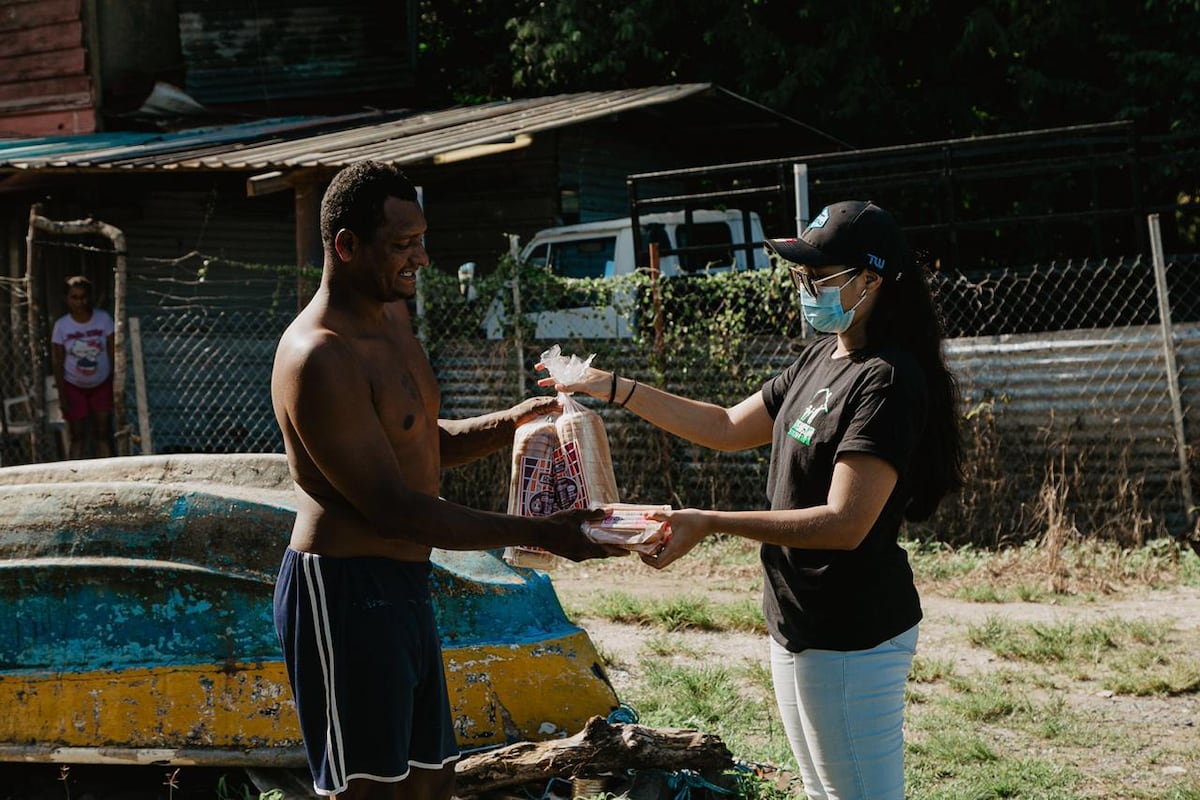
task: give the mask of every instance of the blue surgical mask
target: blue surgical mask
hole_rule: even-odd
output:
[[[817,331],[829,333],[840,333],[845,331],[852,325],[855,310],[865,298],[866,291],[849,310],[842,309],[841,296],[842,287],[837,286],[831,287],[819,286],[816,298],[804,288],[800,289],[800,303],[803,315],[809,324]]]

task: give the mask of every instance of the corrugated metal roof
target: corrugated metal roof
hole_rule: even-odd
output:
[[[436,155],[476,145],[507,142],[522,134],[531,134],[639,108],[674,102],[702,94],[772,115],[780,121],[795,122],[706,82],[520,99],[432,112],[392,112],[333,118],[291,118],[167,133],[115,133],[0,142],[0,171],[59,170],[74,171],[247,170],[284,170],[320,167],[337,168],[369,158],[403,165],[430,160]]]

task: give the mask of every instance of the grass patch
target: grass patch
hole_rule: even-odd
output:
[[[964,691],[943,701],[946,708],[957,718],[974,723],[987,723],[1005,720],[1020,715],[1028,714],[1031,709],[1028,699],[1024,694],[1008,687],[981,682],[973,687],[971,691]]]
[[[1007,590],[992,584],[972,585],[962,585],[955,591],[954,596],[970,602],[998,604],[1011,601],[1013,597]]]
[[[791,762],[790,750],[775,708],[768,677],[764,690],[762,674],[754,670],[715,664],[692,666],[674,664],[665,659],[649,659],[642,663],[642,680],[636,690],[630,693],[628,702],[638,710],[641,723],[646,725],[695,729],[719,735],[733,753],[746,760],[778,764]]]
[[[1134,670],[1165,664],[1170,660],[1163,648],[1168,642],[1173,624],[1168,620],[1145,620],[1110,617],[1089,625],[1077,625],[1073,623],[1013,623],[992,615],[983,624],[968,627],[968,637],[971,643],[990,650],[1002,658],[1033,663],[1059,665],[1071,674],[1084,675],[1094,666],[1116,663],[1109,656],[1120,651],[1122,660],[1132,664]]]
[[[936,542],[903,541],[919,586],[936,588],[939,594],[982,602],[1007,602],[1018,599],[1028,602],[1054,600],[1089,601],[1126,589],[1168,589],[1175,586],[1200,586],[1200,558],[1186,545],[1169,538],[1154,539],[1140,548],[1127,548],[1108,542],[1076,537],[1053,548],[1035,542],[994,550],[966,546],[955,548]]]
[[[953,677],[955,673],[953,662],[949,659],[927,658],[918,653],[914,658],[913,664],[909,676],[910,682],[927,683],[943,682]]]
[[[726,604],[718,604],[702,596],[688,595],[663,599],[644,599],[625,592],[612,592],[600,594],[589,608],[573,608],[574,616],[590,615],[618,623],[653,627],[668,632],[687,630],[766,633],[765,623],[757,600],[746,599]]]
[[[1035,798],[1049,800],[1068,800],[1079,796],[1072,791],[1081,781],[1081,775],[1073,768],[1042,759],[1020,758],[995,758],[974,763],[953,765],[949,768],[923,761],[911,767],[907,797],[911,800],[987,800],[993,798]]]
[[[1182,658],[1155,652],[1144,651],[1127,655],[1112,665],[1112,672],[1100,680],[1103,687],[1115,693],[1134,696],[1175,696],[1200,694],[1200,667],[1196,663],[1194,655]]]
[[[705,538],[688,558],[698,556],[716,567],[758,567],[760,563],[759,558],[759,544],[740,537],[723,534],[717,534]]]
[[[702,655],[695,649],[690,647],[678,637],[674,637],[664,632],[652,633],[643,639],[642,654],[663,658],[681,656],[692,658],[698,658]]]

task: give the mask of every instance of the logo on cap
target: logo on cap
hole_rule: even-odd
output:
[[[809,228],[821,228],[829,221],[829,210],[826,206],[815,219],[810,224]]]
[[[886,264],[885,259],[876,255],[867,252],[865,255],[871,266],[880,271],[884,271]]]

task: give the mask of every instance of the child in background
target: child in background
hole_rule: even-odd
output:
[[[80,275],[67,279],[66,299],[68,312],[55,322],[51,338],[53,369],[62,415],[69,429],[69,458],[74,459],[83,458],[91,450],[97,458],[112,456],[111,435],[111,414],[113,406],[113,377],[114,321],[106,311],[94,308],[94,287],[87,277]]]

